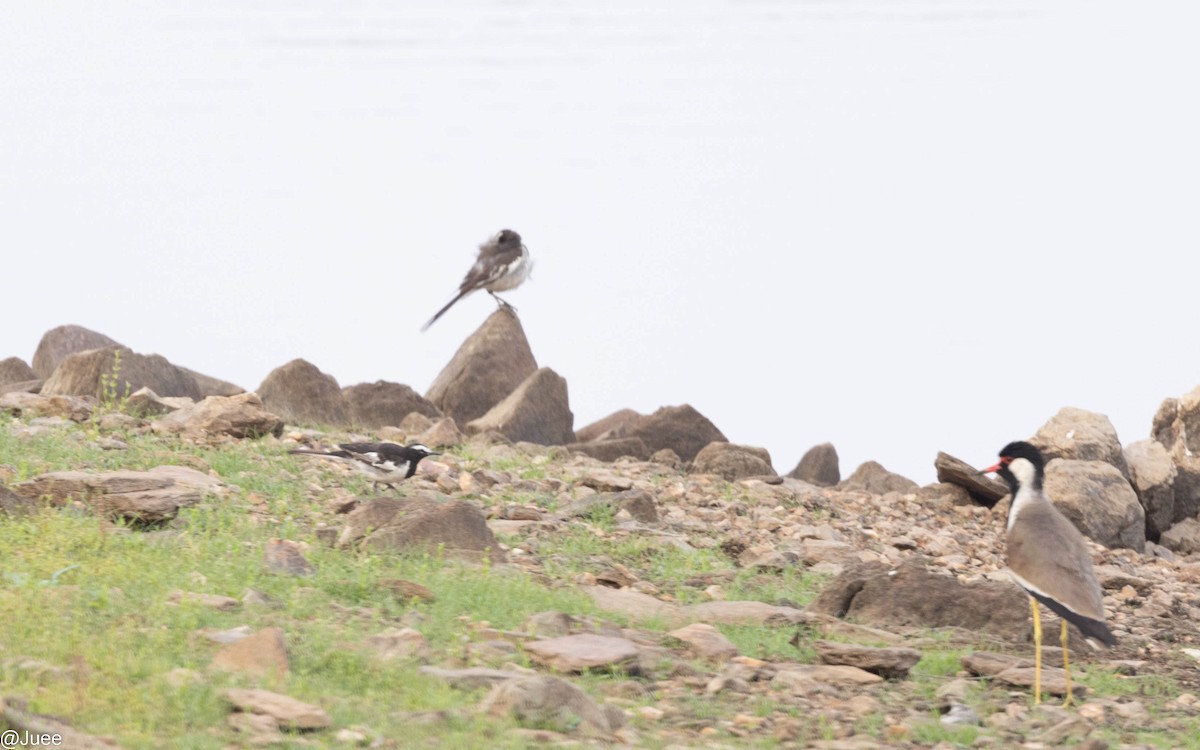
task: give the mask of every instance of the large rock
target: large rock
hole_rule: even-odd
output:
[[[1047,462],[1055,458],[1088,461],[1102,461],[1113,465],[1124,477],[1128,478],[1128,469],[1122,448],[1115,429],[1107,416],[1075,407],[1065,407],[1039,429],[1030,442],[1039,448]]]
[[[1146,537],[1152,541],[1158,542],[1161,534],[1171,526],[1174,520],[1175,493],[1174,486],[1177,475],[1177,469],[1167,450],[1157,440],[1149,439],[1128,445],[1124,451],[1132,486],[1144,510],[1146,519]]]
[[[258,388],[257,392],[264,407],[290,423],[347,426],[350,422],[350,408],[336,380],[305,360],[295,359],[273,370]]]
[[[151,428],[154,432],[164,434],[178,434],[195,438],[205,438],[224,435],[240,438],[258,438],[267,435],[281,436],[284,425],[283,419],[264,409],[261,399],[254,393],[244,393],[230,397],[211,396],[198,403],[181,408],[152,423]]]
[[[342,392],[349,406],[352,423],[361,428],[376,429],[386,426],[398,426],[411,413],[415,412],[431,418],[438,418],[442,416],[440,410],[410,387],[403,384],[380,380],[373,383],[363,383],[343,388]]]
[[[41,393],[45,395],[68,395],[93,396],[102,400],[107,397],[121,398],[147,386],[160,396],[200,399],[200,392],[194,378],[158,354],[142,355],[118,345],[71,354],[63,359],[42,386]]]
[[[1188,518],[1173,525],[1161,535],[1161,545],[1171,550],[1183,554],[1200,553],[1200,519]]]
[[[929,573],[920,557],[911,557],[894,569],[879,563],[855,564],[832,580],[808,607],[808,611],[846,618],[859,623],[887,628],[909,626],[925,628],[955,627],[970,631],[981,631],[1016,641],[1026,634],[1029,609],[1027,596],[1014,584],[986,581],[963,583],[953,577]]]
[[[581,443],[602,440],[622,438],[626,437],[630,428],[642,415],[635,410],[626,408],[613,413],[576,431],[575,441]]]
[[[841,480],[838,454],[834,446],[827,442],[812,447],[804,454],[796,466],[787,476],[801,480],[817,486],[830,487],[838,484]]]
[[[493,431],[498,432],[514,442],[528,442],[546,445],[564,445],[574,441],[573,415],[569,407],[567,382],[550,368],[541,368],[530,375],[511,393],[482,416],[466,424],[468,435]]]
[[[40,341],[32,360],[32,368],[38,378],[47,379],[64,359],[70,355],[90,350],[122,345],[105,335],[77,325],[64,325],[47,331]]]
[[[889,471],[880,464],[874,461],[867,461],[862,464],[848,477],[837,485],[837,489],[865,491],[874,494],[884,494],[891,491],[908,492],[919,487],[915,482],[907,478]]]
[[[1176,467],[1177,473],[1173,486],[1174,502],[1173,523],[1200,515],[1200,387],[1177,399],[1173,398],[1166,399],[1155,414],[1152,427],[1152,437],[1165,447]]]
[[[1146,527],[1145,513],[1132,487],[1119,470],[1110,462],[1095,460],[1090,461],[1063,459],[1054,459],[1047,464],[1044,489],[1059,510],[1083,533],[1098,543],[1110,548],[1127,547],[1140,551],[1144,550]]]
[[[463,553],[475,558],[486,555],[495,560],[504,559],[498,543],[479,508],[465,501],[380,497],[364,503],[346,516],[346,525],[338,538],[338,547],[360,544],[377,550],[404,550],[437,553],[442,550],[448,553]]]
[[[640,438],[652,454],[663,449],[672,449],[682,461],[691,461],[706,446],[715,441],[728,442],[726,438],[715,425],[690,405],[662,407],[651,414],[641,417],[629,428],[628,436]]]
[[[10,357],[0,361],[0,385],[36,380],[38,377],[32,368],[23,360],[17,357]]]
[[[769,452],[764,448],[741,445],[721,441],[711,443],[700,451],[693,460],[692,473],[718,475],[729,481],[754,476],[775,476],[776,472],[772,466]]]
[[[452,358],[435,379],[425,397],[445,414],[454,418],[457,424],[463,425],[482,416],[507,396],[538,369],[521,324],[516,316],[499,309],[489,317],[460,347]]]
[[[959,486],[966,490],[972,501],[990,508],[1008,493],[1006,485],[982,474],[968,463],[943,452],[939,452],[935,460],[935,466],[938,481]]]

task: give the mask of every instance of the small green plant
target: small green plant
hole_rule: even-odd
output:
[[[100,406],[102,411],[109,412],[124,412],[127,406],[131,388],[129,381],[121,379],[121,351],[118,347],[113,354],[113,363],[109,371],[101,373],[99,377],[100,385]]]

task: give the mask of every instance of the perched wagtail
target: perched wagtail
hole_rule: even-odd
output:
[[[477,259],[462,281],[456,296],[433,316],[420,330],[425,331],[452,306],[471,292],[482,289],[490,293],[501,307],[516,310],[511,305],[496,296],[496,292],[514,289],[524,282],[531,270],[532,262],[528,251],[517,232],[505,228],[480,246]]]
[[[337,445],[338,450],[330,451],[323,451],[300,449],[290,451],[291,454],[312,455],[350,462],[361,472],[377,484],[384,484],[390,489],[394,489],[393,484],[409,478],[415,474],[419,462],[426,457],[440,454],[429,450],[426,446],[419,444],[404,446],[388,442],[377,443],[346,443]]]

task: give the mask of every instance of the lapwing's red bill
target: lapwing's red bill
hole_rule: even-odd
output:
[[[998,463],[990,467],[984,469],[979,473],[995,473],[997,472],[1006,465],[1011,462],[1012,459],[1007,457],[1002,457]]]

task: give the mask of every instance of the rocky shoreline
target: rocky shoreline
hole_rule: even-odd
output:
[[[1077,708],[1029,707],[1030,626],[1025,595],[1007,578],[1004,561],[1005,489],[948,454],[935,457],[939,481],[923,487],[870,461],[842,479],[834,446],[816,446],[784,477],[764,449],[728,443],[717,427],[690,406],[666,407],[648,416],[625,410],[575,431],[564,380],[536,363],[515,317],[497,312],[469,339],[423,397],[405,385],[381,382],[344,387],[301,359],[279,367],[253,393],[121,347],[119,397],[105,384],[117,342],[76,326],[48,332],[29,366],[11,358],[0,363],[0,405],[17,437],[93,423],[101,449],[119,451],[130,435],[162,436],[200,444],[254,441],[282,448],[366,437],[457,448],[425,463],[399,496],[369,497],[328,488],[335,467],[304,465],[300,479],[318,510],[310,516],[311,540],[274,540],[263,549],[264,564],[286,575],[311,576],[306,544],[339,550],[432,551],[528,576],[550,588],[567,587],[586,595],[600,616],[561,611],[538,613],[514,630],[471,621],[469,641],[460,653],[432,649],[416,614],[370,647],[416,661],[425,677],[463,689],[490,689],[473,711],[517,720],[528,742],[730,747],[767,740],[785,746],[830,748],[954,746],[949,738],[926,739],[927,718],[944,727],[977,727],[974,746],[1141,746],[1139,731],[1188,732],[1200,710],[1200,390],[1165,401],[1152,421],[1151,438],[1124,446],[1104,416],[1065,407],[1031,438],[1048,456],[1047,491],[1089,540],[1117,648],[1100,652],[1072,643],[1082,667],[1135,681],[1148,676],[1169,681],[1171,695],[1091,692]],[[164,466],[148,471],[54,471],[22,479],[0,469],[0,507],[16,514],[38,505],[77,506],[155,534],[207,498],[241,495],[206,467]],[[290,726],[278,699],[243,691],[229,700],[238,710],[230,724],[249,737],[271,738]],[[286,632],[259,632],[240,655],[220,657],[237,669],[287,669]],[[772,646],[755,651],[730,639],[738,627],[794,634],[791,659]],[[723,563],[687,574],[660,568],[661,549],[709,555]],[[571,561],[561,540],[582,532],[609,550]],[[799,574],[820,585],[805,602],[792,600],[777,584]],[[956,662],[932,684],[921,660],[957,650]],[[419,602],[439,596],[411,581],[391,581],[399,596]],[[1045,689],[1060,692],[1061,671],[1050,668]],[[611,675],[599,686],[580,681],[580,674]],[[695,706],[697,696],[717,707],[710,716]],[[738,597],[750,581],[758,599]],[[1046,646],[1047,664],[1056,664],[1058,650]],[[307,717],[320,709],[290,707]]]

